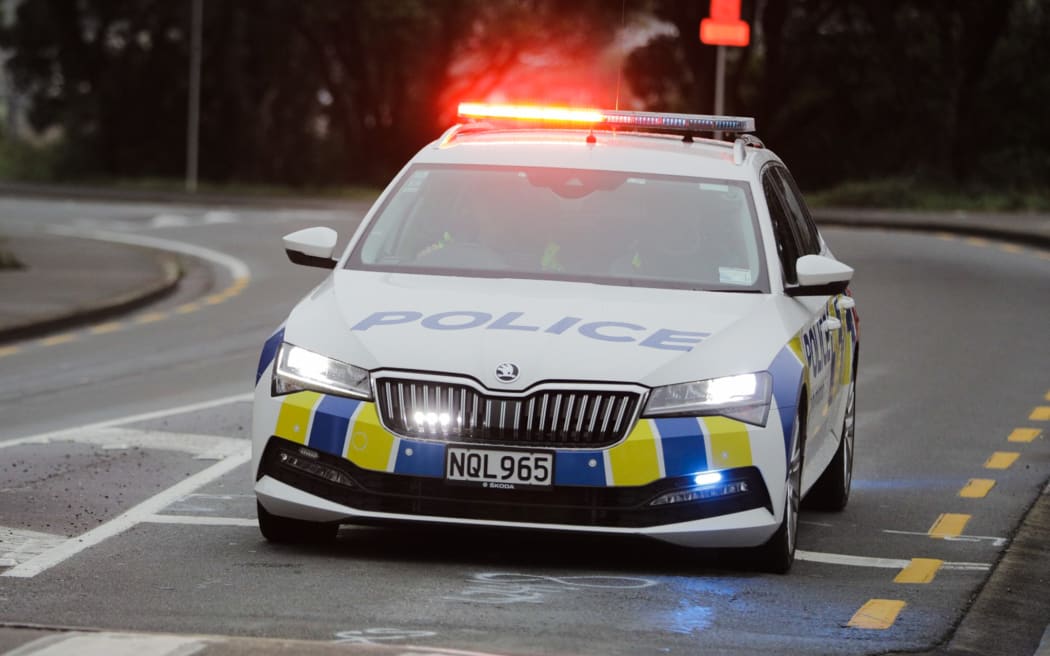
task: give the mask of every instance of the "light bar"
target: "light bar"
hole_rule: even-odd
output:
[[[628,111],[510,104],[460,103],[459,108],[459,117],[469,119],[490,119],[528,122],[581,124],[600,129],[623,128],[679,133],[712,132],[755,132],[755,119],[750,117],[743,117]]]

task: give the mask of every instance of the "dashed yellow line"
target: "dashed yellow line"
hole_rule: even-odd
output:
[[[1020,455],[1018,452],[995,452],[988,459],[983,466],[987,469],[1004,470],[1013,465]]]
[[[924,558],[913,558],[909,564],[900,571],[894,579],[894,583],[915,584],[927,584],[933,581],[944,560]]]
[[[123,329],[126,325],[122,322],[114,321],[96,325],[89,330],[89,333],[94,335],[111,333]]]
[[[995,485],[995,480],[991,479],[970,479],[966,485],[959,491],[958,496],[964,498],[982,498],[986,496]]]
[[[1050,401],[1050,391],[1047,391],[1044,397],[1045,400]]]
[[[1034,408],[1029,416],[1029,420],[1038,421],[1050,421],[1050,406],[1039,406]]]
[[[849,627],[861,629],[873,629],[877,630],[891,628],[899,614],[907,604],[902,600],[871,599],[854,614],[848,624]]]
[[[64,333],[39,340],[39,344],[43,346],[53,346],[68,343],[76,340],[78,336],[74,333]]]
[[[157,322],[168,318],[168,313],[164,312],[151,312],[138,317],[133,321],[137,324],[145,324]]]
[[[1000,244],[998,247],[1001,251],[1014,254],[1023,253],[1027,250],[1020,246],[1013,244],[1006,243],[1004,244]]]
[[[0,347],[0,357],[12,355],[21,351],[21,347],[15,346],[9,346],[7,347]]]
[[[194,303],[188,303],[178,307],[174,310],[176,314],[186,314],[194,312],[200,310],[202,306],[200,303],[192,302]]]
[[[928,532],[928,535],[933,538],[943,538],[956,537],[961,535],[966,525],[971,518],[969,514],[960,514],[946,513],[940,515]]]
[[[1033,441],[1041,434],[1041,429],[1029,428],[1015,428],[1008,437],[1008,442],[1019,442],[1028,443]]]
[[[979,237],[966,237],[965,242],[971,245],[982,247],[987,246],[990,244],[989,240]]]

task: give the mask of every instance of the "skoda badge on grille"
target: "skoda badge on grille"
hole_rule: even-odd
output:
[[[514,381],[518,378],[520,371],[517,365],[508,362],[497,364],[495,376],[501,382],[506,383],[510,383]]]

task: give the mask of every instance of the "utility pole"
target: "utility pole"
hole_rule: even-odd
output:
[[[200,103],[201,88],[201,62],[203,9],[202,4],[203,0],[191,0],[191,39],[190,50],[187,137],[187,154],[185,187],[187,192],[193,193],[197,192],[198,178]]]

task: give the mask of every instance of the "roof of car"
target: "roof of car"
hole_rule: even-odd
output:
[[[413,161],[419,163],[502,166],[527,166],[609,170],[741,180],[753,178],[755,167],[776,156],[768,150],[748,147],[743,165],[734,164],[733,142],[699,138],[686,142],[681,136],[632,132],[592,131],[585,129],[531,129],[525,128],[451,131],[420,152]],[[588,143],[588,136],[593,134],[592,142]]]

